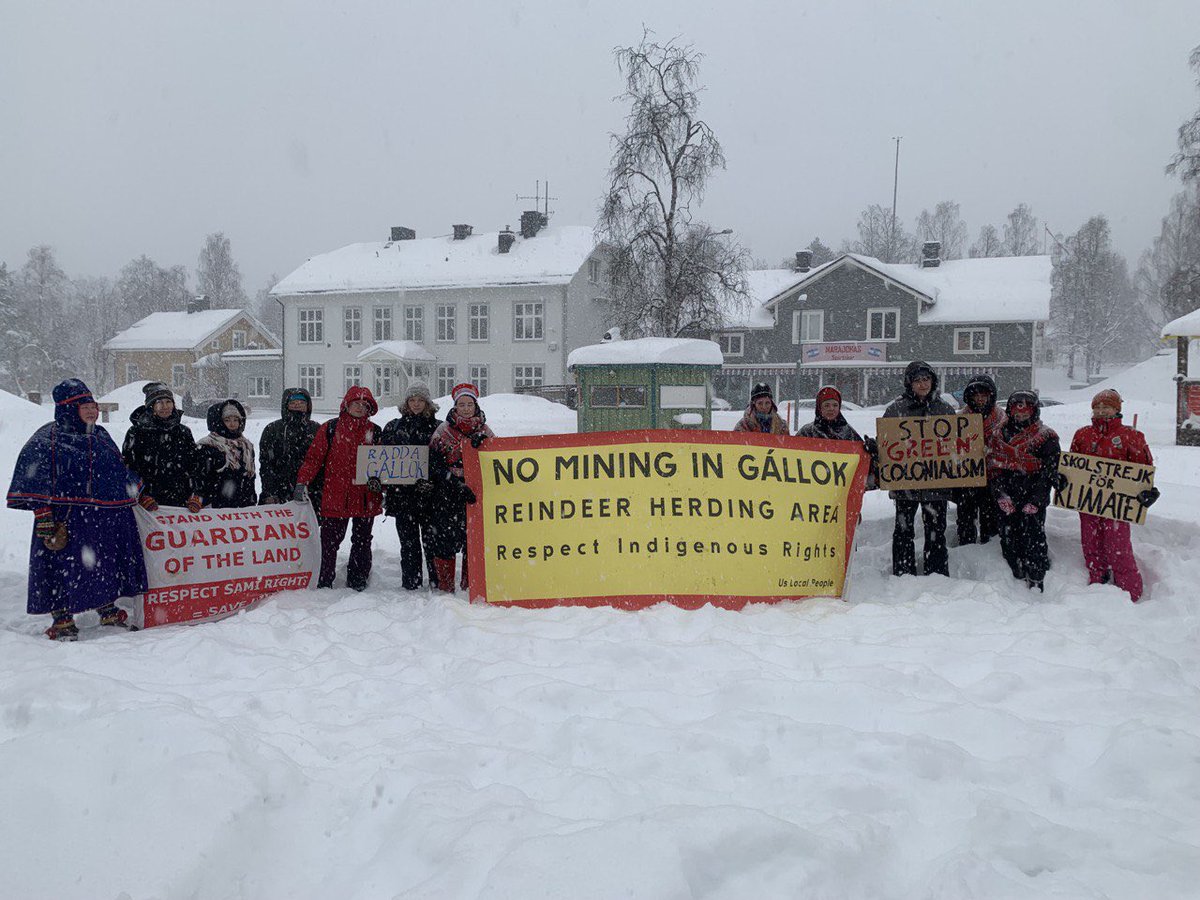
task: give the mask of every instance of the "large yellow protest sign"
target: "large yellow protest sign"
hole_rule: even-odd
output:
[[[841,595],[868,468],[867,456],[857,443],[737,433],[640,431],[493,439],[464,457],[468,482],[479,499],[469,510],[468,532],[472,599],[529,606],[576,604],[636,608],[664,600],[692,608],[707,602],[736,609],[747,602]]]

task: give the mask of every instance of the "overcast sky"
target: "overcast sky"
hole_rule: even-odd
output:
[[[484,231],[515,224],[537,179],[550,179],[556,223],[593,225],[611,151],[609,135],[623,124],[613,47],[638,42],[643,23],[663,38],[679,35],[704,53],[702,111],[725,148],[728,169],[713,179],[702,213],[717,229],[731,228],[756,256],[775,263],[818,236],[833,247],[854,235],[858,215],[868,203],[892,203],[893,136],[901,135],[899,215],[910,227],[919,210],[945,198],[959,201],[972,236],[1023,201],[1055,231],[1070,232],[1096,212],[1109,215],[1117,245],[1133,262],[1155,235],[1177,181],[1164,175],[1180,122],[1200,105],[1187,53],[1200,42],[1200,2],[1193,0],[884,3],[880,2],[452,2],[229,2],[0,0],[0,260],[19,268],[30,245],[50,243],[69,275],[115,275],[124,263],[145,252],[161,265],[184,264],[193,275],[204,235],[221,229],[229,236],[249,293],[313,255],[356,241],[386,239],[389,225],[406,225],[429,237],[465,221]]]

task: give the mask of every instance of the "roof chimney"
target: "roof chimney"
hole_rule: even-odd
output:
[[[498,233],[498,252],[506,255],[510,250],[515,241],[516,237],[507,225],[504,230]]]
[[[414,240],[416,237],[416,230],[402,226],[393,226],[391,229],[391,241]]]
[[[547,216],[541,212],[536,210],[525,211],[521,214],[520,225],[520,233],[523,238],[531,238],[535,237],[539,230],[547,226],[548,222]]]
[[[940,256],[941,242],[936,240],[932,240],[923,242],[923,255],[922,268],[930,268],[940,266]]]
[[[795,252],[795,267],[797,272],[804,273],[808,272],[811,268],[812,252],[807,250],[804,250]]]
[[[188,314],[209,310],[209,300],[206,294],[198,294],[188,300],[186,310]]]
[[[470,236],[473,231],[473,227],[468,224],[457,224],[453,226],[453,240],[463,240]]]

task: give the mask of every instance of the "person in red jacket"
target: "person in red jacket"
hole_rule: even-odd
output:
[[[1143,581],[1133,554],[1128,523],[1080,513],[1082,547],[1089,575],[1089,584],[1112,582],[1130,594],[1131,600],[1136,603],[1142,596]],[[1078,429],[1069,448],[1071,452],[1149,465],[1154,463],[1143,433],[1121,422],[1122,399],[1116,390],[1106,389],[1096,394],[1092,402],[1093,424]],[[1155,487],[1138,494],[1138,501],[1147,507],[1157,500],[1159,492]]]
[[[358,591],[366,589],[372,565],[372,531],[374,518],[382,512],[382,485],[375,479],[368,485],[354,485],[359,446],[380,443],[381,429],[368,418],[379,410],[377,404],[369,389],[358,386],[349,389],[343,399],[338,417],[321,425],[314,437],[299,471],[294,499],[299,501],[308,500],[310,491],[320,519],[321,563],[317,588],[333,587],[338,551],[352,520],[351,552],[347,572],[347,586]]]

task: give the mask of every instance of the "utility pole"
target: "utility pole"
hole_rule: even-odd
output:
[[[891,228],[891,255],[895,256],[897,202],[898,190],[898,171],[899,155],[901,136],[897,136],[892,139],[895,141],[895,159],[893,201]],[[899,260],[891,259],[887,262],[896,262]]]

